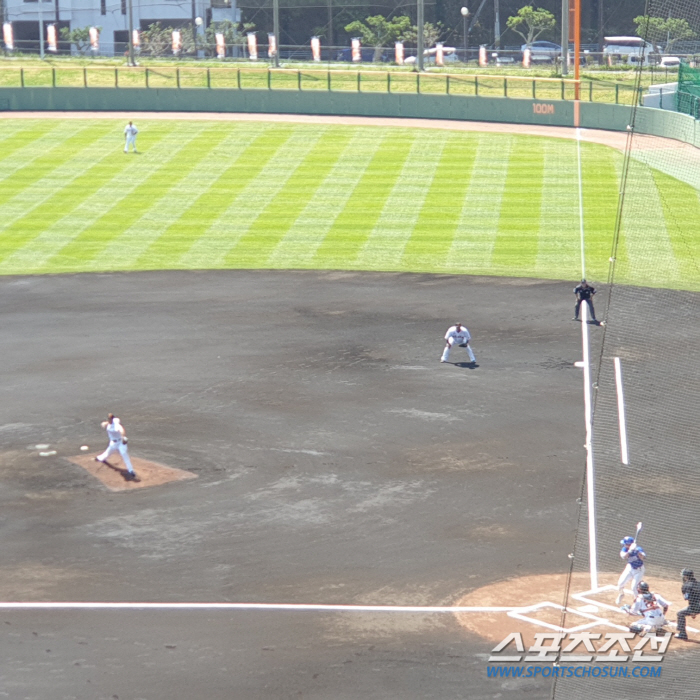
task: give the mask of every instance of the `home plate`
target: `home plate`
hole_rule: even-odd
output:
[[[111,457],[108,462],[101,463],[94,460],[94,455],[82,455],[66,458],[72,463],[83,468],[100,481],[111,491],[125,491],[166,484],[170,482],[187,480],[197,478],[197,475],[191,472],[167,466],[131,456],[132,464],[136,473],[136,479],[130,478],[126,469],[120,459],[116,456]]]

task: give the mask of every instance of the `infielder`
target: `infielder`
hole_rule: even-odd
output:
[[[102,427],[106,429],[109,439],[109,444],[105,452],[94,458],[97,462],[105,462],[115,451],[119,453],[130,475],[135,477],[135,473],[128,453],[127,443],[128,441],[124,427],[121,424],[119,418],[110,413],[107,421],[102,422]]]
[[[469,343],[471,339],[469,331],[461,323],[457,323],[448,329],[445,335],[446,344],[440,361],[443,363],[448,362],[450,351],[455,344],[467,350],[471,363],[475,363],[476,359]]]
[[[618,583],[618,595],[616,601],[616,605],[620,605],[624,596],[624,586],[629,580],[633,581],[633,590],[636,590],[643,578],[645,572],[644,561],[647,555],[642,548],[637,545],[633,537],[628,536],[621,540],[622,548],[620,552],[620,557],[628,563],[620,576]]]
[[[650,592],[649,585],[642,580],[637,587],[638,594],[632,606],[624,606],[622,609],[630,615],[643,617],[643,619],[629,626],[630,631],[641,636],[651,633],[655,633],[662,628],[668,623],[665,616],[670,604],[660,594],[654,594]]]
[[[133,152],[137,154],[136,143],[136,137],[138,133],[138,129],[134,126],[132,121],[129,121],[128,125],[124,128],[125,142],[124,153],[128,153],[129,146],[131,145],[133,148]]]

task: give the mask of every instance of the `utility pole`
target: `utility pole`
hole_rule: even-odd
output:
[[[136,65],[134,52],[133,33],[134,29],[133,24],[133,0],[128,0],[128,63],[131,67]]]
[[[192,15],[191,19],[192,35],[195,48],[195,54],[196,56],[197,34],[197,26],[196,21],[197,17],[196,4],[196,0],[192,0],[191,5],[191,9]]]
[[[500,27],[500,15],[499,0],[494,0],[494,7],[495,23],[494,27],[495,39],[494,44],[496,49],[500,48],[500,38],[501,34]]]
[[[561,45],[562,49],[561,56],[561,60],[562,64],[561,69],[562,76],[568,75],[568,57],[569,35],[569,6],[570,0],[562,0],[561,9],[562,7],[561,30]]]
[[[463,18],[463,29],[464,59],[465,64],[467,60],[467,24],[467,20],[469,13],[467,6],[463,6],[460,11]]]
[[[42,0],[38,0],[39,20],[40,47],[40,58],[43,60],[45,56],[44,51],[44,24],[43,17]]]
[[[329,24],[328,43],[331,50],[333,45],[334,40],[333,27],[333,7],[332,0],[328,0]]]
[[[422,72],[424,69],[424,0],[417,0],[417,63],[418,71]]]
[[[276,68],[279,68],[279,55],[280,51],[279,28],[279,0],[273,0],[273,31],[275,39],[275,46],[274,63]]]

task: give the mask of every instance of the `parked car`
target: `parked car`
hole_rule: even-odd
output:
[[[659,66],[663,68],[679,67],[681,63],[681,59],[676,56],[665,56],[660,59]]]
[[[531,61],[536,62],[552,62],[561,56],[562,50],[561,46],[552,42],[541,40],[532,42],[530,45],[524,43],[521,47],[521,52],[523,52],[529,48],[531,53]]]

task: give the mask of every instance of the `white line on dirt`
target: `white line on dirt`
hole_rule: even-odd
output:
[[[318,604],[248,603],[162,602],[0,602],[0,609],[7,610],[73,610],[77,609],[96,610],[141,610],[145,609],[166,610],[268,610],[354,612],[371,612],[388,613],[392,612],[413,613],[456,613],[479,612],[503,612],[518,611],[518,607],[482,607],[460,606],[414,606]]]
[[[614,362],[616,386],[618,411],[619,429],[620,440],[621,458],[622,464],[629,465],[628,444],[626,426],[625,408],[620,359],[619,357],[614,357]]]

